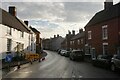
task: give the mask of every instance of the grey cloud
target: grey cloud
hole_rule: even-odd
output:
[[[92,2],[94,3],[90,2],[79,2],[75,3],[77,2],[71,2],[73,3],[69,2],[68,3],[64,3],[65,7],[65,11],[67,15],[66,16],[65,21],[68,22],[79,22],[84,21],[91,18],[93,15],[94,14],[100,10],[101,8],[102,10],[102,4],[99,2],[100,3],[96,2],[98,3]]]
[[[60,2],[36,2],[38,3],[34,2],[11,2],[7,3],[2,3],[3,5],[3,7],[5,7],[9,5],[15,5],[17,8],[17,13],[19,18],[26,19],[46,19],[56,22],[79,22],[87,19],[88,18],[92,17],[95,12],[101,9],[102,9],[102,5],[101,3],[97,3],[93,2],[94,3],[88,2],[62,2],[64,3]]]

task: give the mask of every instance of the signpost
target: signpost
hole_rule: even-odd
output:
[[[12,55],[10,53],[6,55],[5,60],[8,64],[8,70],[10,70],[10,63],[12,60]]]
[[[11,54],[7,54],[5,60],[7,62],[11,62],[12,60],[12,55]]]

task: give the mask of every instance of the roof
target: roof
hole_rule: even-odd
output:
[[[72,37],[71,40],[73,40],[84,37],[85,36],[85,32],[81,32],[83,33],[79,33]]]
[[[85,27],[91,26],[95,24],[100,23],[104,21],[105,21],[118,17],[120,17],[120,1],[118,4],[114,5],[108,9],[100,11],[101,12],[96,13],[93,17],[87,24]]]
[[[16,17],[17,16],[12,16],[11,14],[0,8],[0,11],[2,11],[0,14],[2,15],[2,21],[0,23],[10,27],[13,28],[14,28],[23,32],[31,33],[29,32],[31,31],[27,28],[28,26],[22,23],[23,22]],[[1,13],[2,13],[3,14],[1,14]]]
[[[36,29],[31,27],[30,28],[34,33],[38,32],[36,33],[41,33]]]

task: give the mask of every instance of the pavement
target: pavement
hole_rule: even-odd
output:
[[[45,60],[39,63],[40,62],[35,62],[31,65],[32,64],[26,64],[24,65],[18,70],[15,68],[11,71],[5,75],[2,75],[2,78],[119,78],[120,80],[120,74],[118,73],[113,72],[109,70],[105,69],[92,66],[92,64],[87,62],[82,62],[72,61],[68,58],[63,56],[61,56],[55,52],[46,50],[45,53],[46,51],[48,55],[46,56]]]

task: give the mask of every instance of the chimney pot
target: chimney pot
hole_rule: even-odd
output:
[[[24,22],[28,27],[28,21],[24,21]]]
[[[68,29],[68,34],[72,34],[71,33]]]
[[[54,35],[54,38],[56,38],[56,35]]]
[[[72,30],[72,34],[75,35],[75,30]]]
[[[59,37],[59,34],[57,34],[57,37]]]
[[[16,7],[14,6],[9,6],[9,12],[12,16],[16,16]]]

